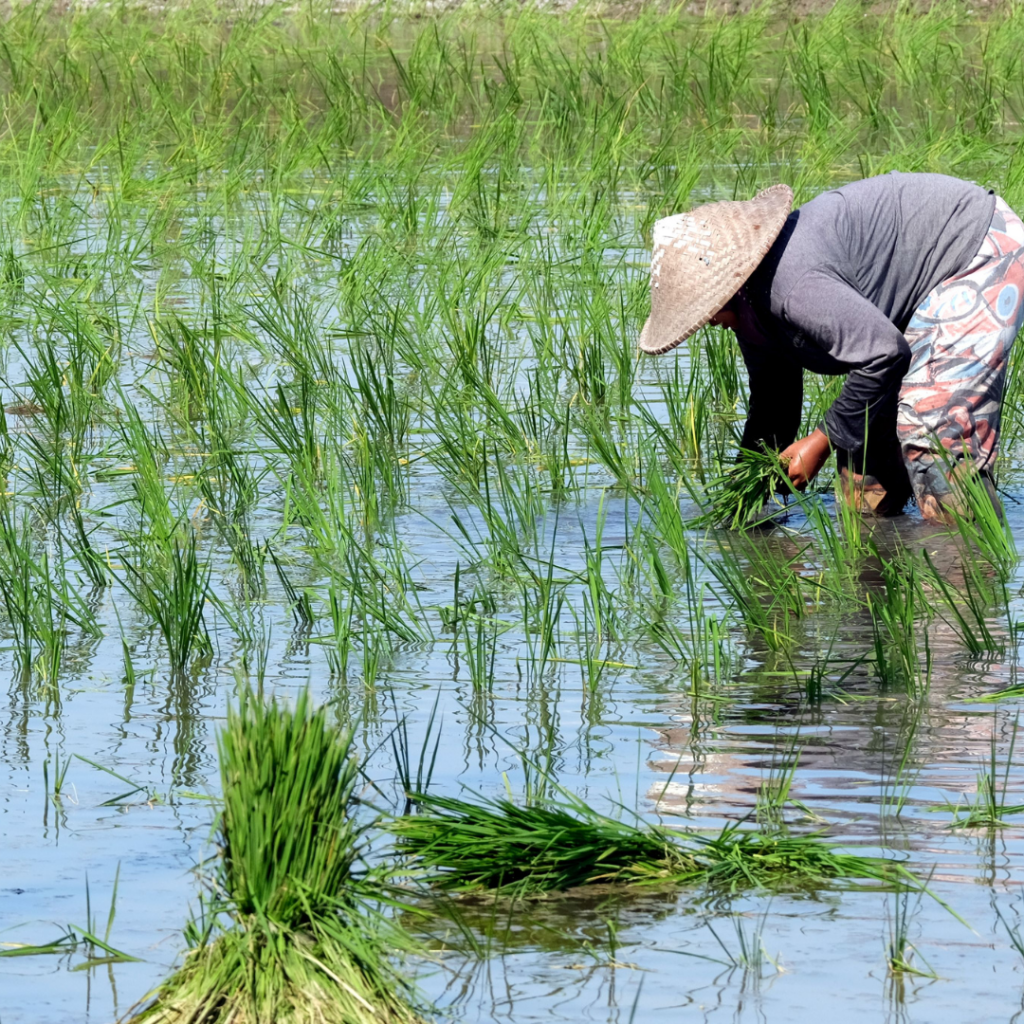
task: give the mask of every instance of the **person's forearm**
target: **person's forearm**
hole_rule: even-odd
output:
[[[873,427],[879,416],[893,411],[908,363],[901,353],[896,353],[893,357],[870,367],[853,371],[848,376],[839,397],[825,413],[824,422],[829,435],[837,447],[852,450],[860,449],[865,443],[866,433]]]
[[[810,435],[794,442],[780,453],[780,457],[786,464],[787,475],[795,488],[802,489],[819,473],[832,451],[828,436],[817,427]]]

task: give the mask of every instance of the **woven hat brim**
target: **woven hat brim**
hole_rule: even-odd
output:
[[[750,200],[708,203],[688,213],[667,217],[655,223],[651,270],[651,314],[640,333],[639,348],[647,354],[661,354],[673,349],[710,321],[749,279],[780,233],[792,208],[793,196],[790,186],[781,184],[765,189]]]

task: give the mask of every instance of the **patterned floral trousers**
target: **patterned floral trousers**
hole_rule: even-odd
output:
[[[996,502],[992,475],[997,453],[1002,397],[1010,350],[1024,319],[1024,222],[998,197],[991,224],[975,258],[964,271],[938,284],[916,310],[904,334],[911,348],[911,363],[903,381],[895,411],[895,433],[890,423],[877,422],[874,434],[878,441],[862,453],[839,453],[840,468],[849,496],[855,486],[863,509],[886,514],[898,513],[912,493],[926,518],[943,519],[943,507],[956,502],[951,476],[958,464],[965,463],[981,474]]]

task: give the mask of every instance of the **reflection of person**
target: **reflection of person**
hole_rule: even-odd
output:
[[[652,313],[640,336],[640,349],[653,354],[667,351],[708,323],[735,331],[750,377],[749,415],[740,446],[780,448],[794,486],[807,486],[835,448],[845,493],[867,511],[898,515],[912,493],[925,517],[939,520],[956,500],[951,482],[956,466],[969,462],[980,474],[998,508],[992,477],[998,438],[1001,401],[1010,348],[1024,316],[1024,224],[1000,198],[978,186],[943,175],[894,173],[857,182],[820,195],[791,213],[792,190],[776,184],[748,201],[711,203],[655,223],[652,263]],[[826,375],[848,374],[839,396],[809,436],[793,441],[801,423],[803,369]]]

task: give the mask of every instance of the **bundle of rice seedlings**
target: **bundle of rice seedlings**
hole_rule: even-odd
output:
[[[785,465],[777,453],[740,449],[737,463],[727,471],[709,481],[705,493],[707,510],[690,522],[696,528],[714,527],[740,530],[769,520],[786,510],[783,498],[790,490]]]
[[[433,885],[452,892],[492,892],[520,896],[561,890],[595,883],[704,884],[723,894],[750,888],[800,890],[820,888],[842,880],[920,887],[920,882],[907,868],[892,859],[839,852],[816,836],[788,836],[747,831],[733,824],[714,837],[678,833],[641,822],[631,824],[604,816],[568,794],[562,799],[524,807],[503,799],[468,801],[457,798],[416,795],[417,813],[393,820],[389,825],[401,849]]]
[[[702,870],[700,880],[717,891],[731,893],[752,888],[798,890],[812,890],[843,882],[876,883],[886,887],[905,888],[923,888],[922,881],[900,862],[889,858],[841,852],[817,835],[793,836],[777,832],[763,833],[742,829],[739,824],[731,824],[717,836],[688,836],[685,841],[692,845]]]
[[[378,910],[383,879],[364,866],[365,834],[374,823],[354,819],[358,767],[351,750],[352,737],[329,725],[324,709],[312,711],[308,696],[299,697],[293,712],[277,705],[264,706],[250,694],[244,695],[239,712],[231,714],[219,743],[224,805],[218,823],[219,856],[212,879],[213,899],[205,924],[194,922],[188,933],[193,944],[182,967],[153,993],[131,1019],[164,1024],[314,1024],[406,1024],[422,1020],[410,1004],[412,992],[390,961],[392,953],[412,950],[412,940]]]
[[[441,888],[460,891],[491,890],[522,893],[556,891],[594,883],[666,879],[693,868],[692,860],[666,831],[651,827],[643,828],[600,815],[583,805],[551,802],[522,807],[502,799],[473,801],[423,794],[414,797],[417,813],[392,820],[388,827],[397,835],[400,850],[426,869],[429,880]]]

